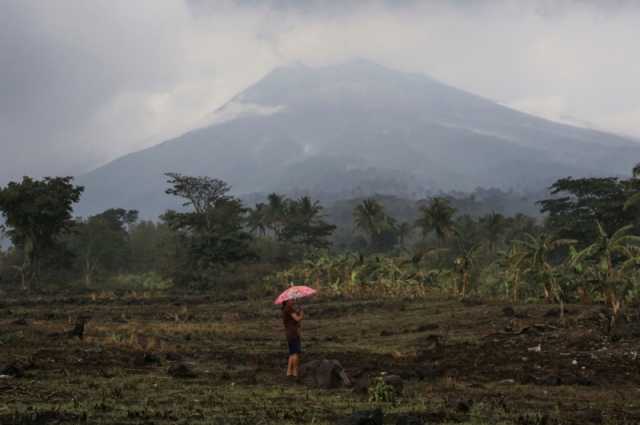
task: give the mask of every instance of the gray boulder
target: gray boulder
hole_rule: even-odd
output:
[[[321,359],[323,360],[315,360],[301,365],[300,370],[300,375],[304,383],[311,386],[316,386],[320,388],[327,389],[342,387],[347,387],[352,385],[351,381],[341,364],[336,360]]]

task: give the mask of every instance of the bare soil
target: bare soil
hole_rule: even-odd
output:
[[[442,297],[408,300],[348,300],[319,298],[306,303],[303,336],[304,360],[337,359],[352,377],[384,373],[399,375],[404,381],[403,395],[394,403],[371,403],[367,394],[348,388],[324,390],[289,382],[284,376],[287,357],[279,309],[268,300],[217,302],[214,296],[112,296],[108,294],[91,296],[10,298],[0,300],[0,424],[170,424],[338,423],[355,411],[383,407],[386,423],[392,424],[408,414],[426,423],[579,424],[640,424],[640,318],[635,308],[629,308],[612,333],[607,330],[608,316],[602,306],[569,306],[563,319],[555,306],[542,304],[512,305],[480,300],[464,301]],[[87,321],[81,336],[72,331],[79,319]]]

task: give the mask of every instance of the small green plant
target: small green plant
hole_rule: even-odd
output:
[[[397,400],[397,395],[394,387],[390,385],[385,382],[384,376],[381,376],[374,379],[370,386],[368,390],[369,397],[369,401],[373,403],[377,403],[379,402],[395,404]]]

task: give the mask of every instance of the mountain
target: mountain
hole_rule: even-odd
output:
[[[495,102],[446,85],[426,76],[395,71],[370,62],[359,60],[339,65],[314,68],[300,65],[277,68],[213,113],[197,129],[148,149],[122,157],[77,179],[86,188],[79,214],[94,213],[112,207],[136,208],[146,216],[154,216],[168,208],[177,206],[177,201],[165,194],[165,171],[220,178],[230,183],[237,194],[277,191],[284,192],[310,192],[322,197],[335,199],[376,192],[419,197],[429,190],[471,190],[479,186],[537,190],[564,176],[614,175],[627,174],[640,158],[640,144],[620,136],[553,122],[510,109]]]

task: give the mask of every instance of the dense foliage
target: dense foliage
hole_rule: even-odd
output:
[[[638,168],[630,179],[608,178],[560,179],[550,187],[549,197],[539,202],[545,220],[520,214],[511,216],[477,207],[476,199],[441,195],[415,202],[389,197],[376,197],[346,201],[328,211],[318,201],[306,196],[292,199],[275,192],[250,208],[231,194],[226,182],[216,179],[169,173],[167,194],[183,198],[183,209],[166,211],[159,222],[139,221],[137,212],[114,208],[90,217],[72,219],[71,212],[83,189],[73,186],[70,178],[25,179],[20,183],[11,183],[0,191],[0,208],[6,220],[3,232],[13,244],[0,254],[0,277],[5,284],[35,282],[46,268],[47,284],[65,283],[87,288],[162,289],[172,286],[198,288],[246,284],[271,286],[302,282],[324,287],[327,291],[342,295],[365,292],[414,295],[439,289],[464,297],[473,293],[522,301],[536,299],[552,302],[605,302],[611,309],[613,325],[626,302],[637,299],[640,258],[640,184]],[[497,201],[501,194],[485,191]],[[339,224],[349,220],[349,227]]]
[[[7,233],[16,249],[22,253],[22,263],[14,265],[15,269],[19,271],[23,288],[35,283],[40,279],[43,261],[55,255],[58,243],[58,237],[69,230],[73,226],[72,215],[72,205],[79,200],[83,187],[73,186],[71,177],[46,178],[42,180],[34,180],[25,176],[21,182],[11,182],[4,188],[0,189],[0,210],[6,222]]]

